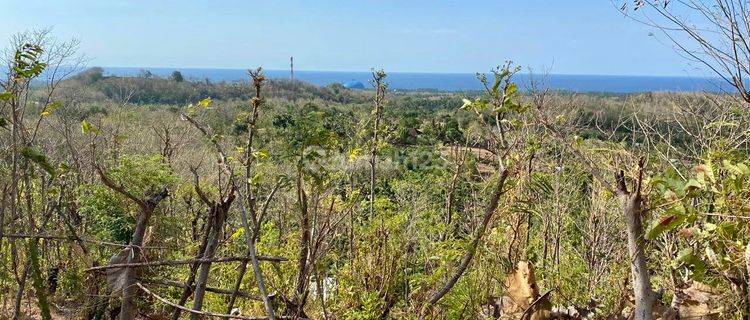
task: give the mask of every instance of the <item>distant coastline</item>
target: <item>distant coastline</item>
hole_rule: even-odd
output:
[[[731,87],[720,78],[700,77],[600,75],[581,75],[551,74],[546,79],[546,84],[553,90],[587,93],[628,93],[651,92],[692,92],[696,91],[717,92],[732,92]],[[466,91],[482,90],[481,84],[477,80],[475,74],[467,73],[411,73],[393,72],[388,75],[389,89],[396,90]],[[105,75],[128,76],[137,76],[141,70],[147,70],[158,77],[167,77],[175,70],[180,71],[185,79],[193,81],[236,82],[249,79],[245,70],[240,69],[178,68],[103,67]],[[313,71],[295,70],[295,79],[321,86],[352,81],[359,81],[369,86],[370,72]],[[289,70],[265,70],[267,77],[274,79],[290,79]],[[527,74],[518,74],[515,79],[521,89],[529,88],[531,76]],[[540,75],[534,75],[534,79],[541,80]]]

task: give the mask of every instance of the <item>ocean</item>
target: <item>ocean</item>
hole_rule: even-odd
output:
[[[710,92],[731,92],[732,88],[720,78],[700,77],[686,77],[598,75],[581,75],[551,74],[546,77],[546,85],[554,90],[587,93],[616,93],[705,91]],[[387,81],[391,90],[417,90],[462,91],[482,90],[482,87],[475,74],[467,73],[411,73],[393,72],[388,74]],[[142,70],[147,70],[158,77],[167,77],[175,70],[180,71],[186,80],[209,80],[213,82],[236,82],[250,79],[245,70],[237,69],[168,68],[104,67],[105,75],[136,76]],[[322,86],[353,81],[358,81],[370,88],[371,72],[299,71],[295,71],[295,79]],[[543,79],[537,75],[518,74],[514,78],[521,89],[528,89],[533,78],[536,82]],[[264,70],[268,78],[290,79],[289,70]]]

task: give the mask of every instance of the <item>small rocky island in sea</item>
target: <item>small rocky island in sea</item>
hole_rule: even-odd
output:
[[[359,81],[353,80],[345,82],[342,84],[345,88],[350,89],[365,89],[365,87],[363,83]]]

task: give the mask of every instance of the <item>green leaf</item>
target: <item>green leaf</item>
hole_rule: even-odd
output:
[[[706,129],[714,128],[729,127],[735,127],[739,126],[739,124],[735,122],[721,121],[716,121],[708,124],[703,127]]]
[[[67,163],[63,162],[62,161],[59,165],[59,170],[64,173],[69,171],[70,169],[69,165]]]
[[[253,151],[251,154],[253,157],[259,161],[261,161],[266,160],[269,156],[268,152],[264,150],[256,150],[258,151]]]
[[[357,157],[359,157],[362,151],[362,149],[358,147],[359,148],[356,148],[349,150],[348,154],[349,158],[349,162],[353,162],[356,161]]]
[[[50,164],[46,156],[41,152],[37,150],[30,147],[24,147],[21,151],[21,155],[28,160],[38,165],[52,176],[55,176],[56,174],[55,168]]]
[[[684,248],[678,252],[677,259],[676,257],[675,262],[681,263],[685,262],[689,260],[693,254],[693,249],[691,248]]]
[[[212,104],[212,100],[210,97],[202,100],[198,103],[198,107],[199,106],[203,108],[207,108]]]
[[[13,70],[16,72],[18,81],[28,80],[37,76],[46,68],[47,64],[39,61],[38,62],[39,56],[43,51],[40,46],[36,45],[25,44],[18,50],[16,50],[13,63]]]
[[[728,239],[732,239],[736,238],[740,230],[740,226],[737,222],[733,221],[722,221],[716,228],[716,234],[721,237]]]
[[[262,180],[263,176],[264,175],[260,173],[256,173],[254,176],[248,179],[248,183],[253,186],[258,186]]]
[[[663,217],[654,223],[654,224],[650,229],[647,234],[647,239],[652,240],[658,237],[665,232],[673,230],[685,221],[685,216],[676,214],[674,214]]]
[[[13,95],[11,92],[2,92],[4,93],[0,93],[0,100],[4,101],[8,101],[8,100],[12,99]]]
[[[518,89],[517,85],[515,83],[511,83],[507,86],[505,90],[505,94],[507,98],[511,98],[514,96]],[[510,101],[509,99],[508,101]]]
[[[738,169],[742,172],[742,175],[750,175],[750,167],[743,163],[737,163],[736,165]]]
[[[494,81],[494,85],[493,83],[492,89],[491,91],[495,94],[497,94],[498,89],[500,84],[501,84],[502,78],[498,76],[495,76]]]
[[[57,102],[53,102],[49,104],[42,110],[41,115],[43,117],[44,117],[48,116],[58,108],[61,106],[61,103]]]
[[[476,99],[473,104],[474,109],[475,107],[475,112],[482,112],[487,109],[488,103],[489,102],[480,99]]]
[[[0,127],[4,127],[3,128],[7,127],[9,123],[8,122],[4,117],[0,117]]]
[[[88,121],[84,120],[81,123],[82,132],[85,134],[88,134],[99,135],[100,132],[99,129],[89,123]]]
[[[244,235],[245,230],[243,227],[239,227],[230,237],[230,239],[234,240],[239,238]]]
[[[717,227],[716,224],[710,223],[704,223],[704,229],[707,231],[712,232],[710,231],[715,231]]]
[[[119,144],[123,143],[124,141],[128,139],[128,136],[126,135],[122,135],[122,134],[120,135],[115,135],[113,138],[114,141]]]
[[[750,171],[747,165],[746,165],[742,163],[733,164],[729,161],[725,159],[722,163],[725,169],[731,173],[738,176],[747,175]]]
[[[191,104],[189,104],[186,108],[188,116],[193,117],[196,115],[196,110],[195,105]]]
[[[688,192],[696,190],[699,190],[704,188],[704,185],[702,183],[695,179],[690,179],[685,185],[683,189],[684,189],[684,191]]]
[[[583,145],[584,140],[581,136],[575,135],[574,135],[573,139],[573,143],[574,145],[579,147]]]
[[[705,262],[700,259],[697,255],[695,255],[692,248],[685,248],[678,253],[678,258],[674,261],[673,265],[676,267],[684,264],[692,267],[693,274],[693,278],[700,280],[705,274],[706,270],[706,266]]]

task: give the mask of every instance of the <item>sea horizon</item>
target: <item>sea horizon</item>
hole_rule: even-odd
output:
[[[719,77],[683,76],[619,75],[567,74],[541,74],[519,73],[514,78],[522,90],[529,89],[533,81],[544,84],[552,90],[585,93],[630,93],[653,92],[732,92],[732,87]],[[391,90],[417,91],[423,90],[432,91],[446,91],[450,92],[483,90],[482,84],[476,79],[476,73],[409,72],[408,72],[389,72],[387,79]],[[159,67],[102,67],[105,76],[136,76],[143,70],[147,70],[152,74],[159,77],[169,77],[173,71],[179,71],[185,79],[190,81],[237,82],[250,80],[246,69],[218,68],[181,68]],[[369,83],[371,71],[338,71],[294,70],[294,79],[320,86],[327,86],[335,83],[360,82],[367,88],[372,87]],[[263,69],[269,79],[291,79],[291,70]]]

